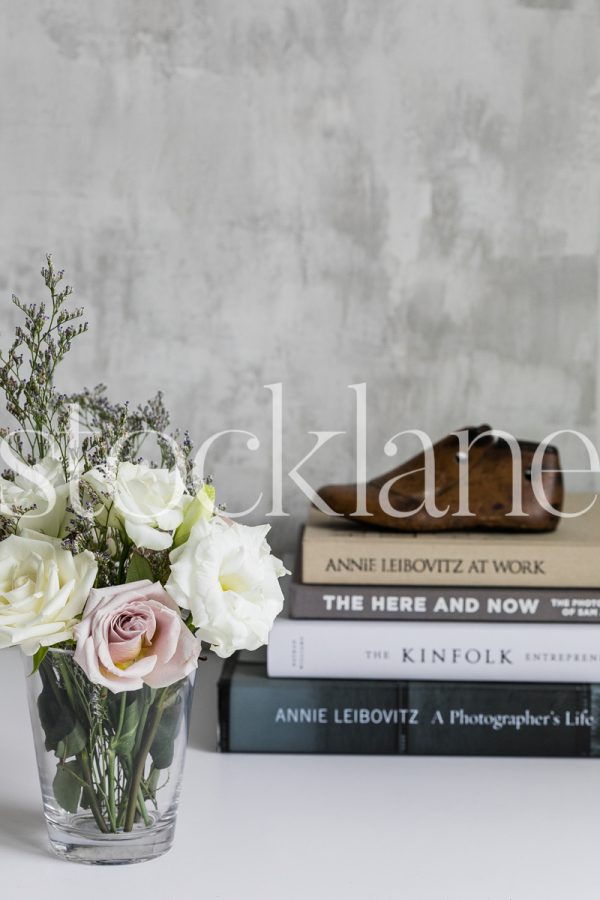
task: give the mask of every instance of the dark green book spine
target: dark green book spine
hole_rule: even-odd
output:
[[[267,678],[264,664],[235,658],[225,665],[219,686],[220,750],[229,752],[451,755],[477,755],[591,757],[600,756],[600,685],[439,682],[410,682]]]

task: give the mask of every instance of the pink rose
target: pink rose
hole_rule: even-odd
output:
[[[145,684],[153,688],[161,688],[173,684],[186,676],[196,668],[201,645],[184,624],[179,608],[159,583],[152,584],[148,579],[112,587],[91,590],[82,619],[74,628],[77,644],[74,657],[92,683],[105,686],[115,693],[139,689]]]

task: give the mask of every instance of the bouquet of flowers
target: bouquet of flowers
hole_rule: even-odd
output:
[[[283,606],[278,579],[286,572],[265,541],[269,526],[249,527],[230,521],[216,504],[213,485],[196,474],[190,436],[171,433],[161,394],[133,411],[127,404],[111,404],[103,386],[68,395],[55,388],[55,372],[76,339],[88,330],[80,309],[68,310],[66,303],[72,289],[60,286],[63,275],[48,256],[42,274],[49,293],[48,303],[26,304],[12,297],[23,318],[8,352],[0,355],[0,385],[17,428],[0,431],[0,451],[6,468],[0,479],[0,647],[20,646],[29,659],[31,712],[47,820],[52,846],[62,855],[87,861],[122,861],[152,857],[168,848],[172,839],[191,688],[203,645],[222,657],[266,644],[272,622]],[[107,839],[139,838],[126,851],[106,851]],[[142,457],[142,449],[153,441],[154,456]]]

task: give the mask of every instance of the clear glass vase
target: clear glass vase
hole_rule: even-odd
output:
[[[124,864],[149,860],[169,851],[173,841],[187,738],[194,674],[166,688],[152,689],[146,686],[139,690],[115,694],[90,682],[69,651],[50,649],[36,673],[31,675],[32,659],[25,656],[29,705],[47,827],[52,850],[62,858],[89,864]]]

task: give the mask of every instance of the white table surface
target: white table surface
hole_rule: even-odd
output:
[[[202,666],[196,699],[175,848],[159,860],[128,867],[90,867],[59,861],[46,851],[44,826],[19,651],[0,652],[0,897],[53,900],[144,900],[148,898],[226,900],[285,900],[329,898],[387,900],[584,900],[600,896],[600,880],[596,872],[600,831],[600,761],[568,760],[232,755],[215,753],[217,658]]]

